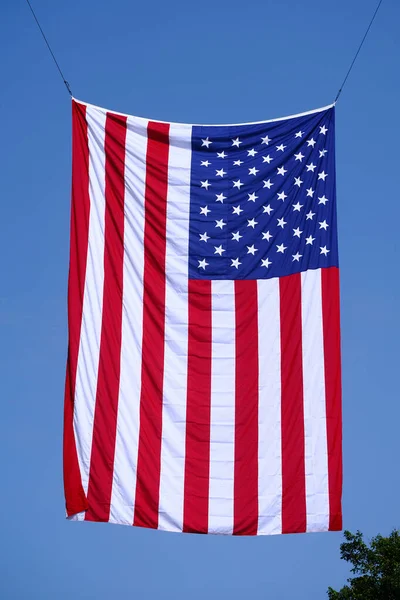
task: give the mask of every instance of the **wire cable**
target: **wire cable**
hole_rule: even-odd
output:
[[[30,9],[39,29],[47,46],[50,53],[59,72],[70,96],[72,97],[72,93],[68,82],[65,78],[63,73],[59,65],[53,52],[47,39],[41,26],[31,5],[29,0],[26,0],[27,3]]]
[[[383,0],[379,0],[378,4],[360,44],[347,72],[345,77],[337,93],[334,103],[336,103],[340,96],[350,74],[356,61],[369,32],[378,12]],[[40,31],[49,51],[58,70],[65,86],[70,96],[72,97],[70,86],[63,73],[55,56],[47,39],[36,15],[29,0],[26,1],[29,7]]]
[[[374,21],[383,0],[380,0],[378,4],[366,31],[362,40],[354,57],[345,77],[341,85],[337,94],[334,102],[336,103],[351,72],[355,62],[359,54],[362,47]]]

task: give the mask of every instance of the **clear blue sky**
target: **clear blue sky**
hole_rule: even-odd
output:
[[[64,375],[67,345],[66,293],[68,272],[71,150],[70,100],[24,1],[3,0],[0,7],[1,145],[0,326],[1,422],[0,598],[13,599],[160,598],[178,600],[228,599],[318,600],[326,597],[327,585],[340,586],[348,572],[339,559],[340,533],[254,538],[233,538],[174,534],[109,525],[65,521],[61,456]],[[377,0],[268,0],[252,2],[225,0],[133,2],[129,0],[32,0],[35,8],[77,98],[123,112],[164,120],[205,123],[256,121],[300,112],[331,103],[375,7]],[[370,35],[337,106],[337,168],[339,233],[341,266],[344,417],[344,525],[351,530],[361,529],[369,536],[400,526],[399,510],[400,398],[398,379],[400,361],[399,110],[400,5],[397,0],[385,0]]]

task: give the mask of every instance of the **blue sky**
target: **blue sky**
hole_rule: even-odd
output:
[[[66,293],[68,271],[71,131],[69,98],[25,3],[3,0],[0,11],[2,143],[0,147],[1,171],[0,300],[2,417],[0,421],[1,491],[0,597],[7,599],[41,599],[133,597],[175,599],[262,599],[325,598],[328,585],[340,586],[348,574],[339,558],[340,533],[254,538],[227,538],[173,534],[109,525],[65,521],[61,456],[64,375],[67,345]],[[90,0],[59,2],[32,0],[76,98],[123,112],[164,120],[207,123],[256,121],[296,113],[331,103],[376,5],[376,0],[302,0],[240,2],[236,0],[145,2]],[[400,526],[399,511],[400,478],[398,473],[400,400],[397,378],[400,358],[399,177],[399,106],[400,6],[396,0],[385,0],[337,107],[337,189],[341,271],[344,416],[344,526],[351,530],[361,529],[368,537]]]

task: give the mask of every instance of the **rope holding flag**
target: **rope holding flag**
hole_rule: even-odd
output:
[[[29,0],[26,1],[29,7],[39,29],[55,64],[59,72],[65,86],[70,96],[72,97],[72,92],[70,86],[68,82],[65,78],[63,73],[55,56],[48,41],[42,28],[37,17]]]
[[[352,61],[344,79],[338,91],[334,102],[336,103],[342,92],[343,88],[346,83],[349,76],[352,70],[358,56],[365,41],[373,23],[383,0],[379,0],[379,2],[369,24],[365,33],[360,43],[356,53]]]
[[[383,0],[379,0],[379,2],[372,17],[370,22],[353,59],[348,70],[344,79],[337,93],[334,103],[335,105],[339,98],[350,74],[363,45],[374,21]],[[67,80],[66,80],[57,60],[37,17],[30,2],[30,0],[26,0],[29,7],[39,29],[44,40],[56,66],[59,72],[64,84],[70,96],[72,97],[72,92],[69,84]]]

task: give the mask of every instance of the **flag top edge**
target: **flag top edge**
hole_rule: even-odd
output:
[[[143,120],[145,122],[151,121],[156,123],[160,123],[181,126],[206,127],[233,127],[245,125],[255,125],[274,122],[282,121],[318,113],[328,110],[336,106],[336,101],[330,104],[319,108],[295,114],[282,117],[258,121],[252,122],[237,123],[201,124],[192,124],[180,122],[173,122],[165,121],[123,113],[112,110],[82,101],[72,96],[72,101],[84,106],[105,111],[117,115],[129,118],[130,117]]]

